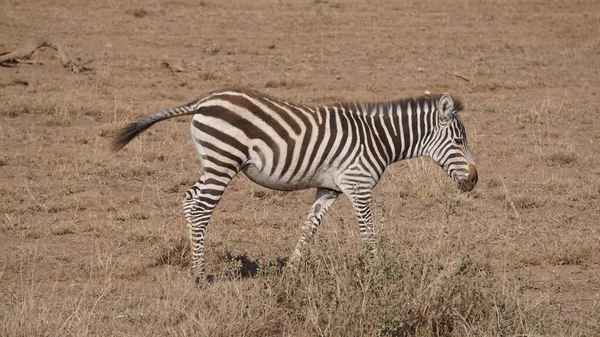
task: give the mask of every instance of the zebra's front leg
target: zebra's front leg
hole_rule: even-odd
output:
[[[336,200],[340,193],[336,191],[322,188],[318,188],[316,192],[315,198],[310,211],[303,225],[301,237],[292,254],[290,260],[290,265],[297,266],[298,263],[301,257],[301,252],[303,247],[310,242],[328,209]]]
[[[191,246],[191,274],[196,283],[204,282],[205,278],[204,243],[204,238],[209,221],[213,211],[219,202],[226,187],[230,179],[207,178],[204,176],[198,182],[184,193],[182,197],[182,201],[190,238]]]
[[[378,241],[372,217],[372,186],[368,184],[350,183],[345,185],[343,189],[344,194],[348,197],[353,207],[356,216],[361,237],[370,256],[374,258],[377,254],[377,247]]]
[[[358,222],[359,229],[361,237],[370,256],[373,258],[377,255],[377,245],[378,243],[376,231],[374,226],[372,218],[371,195],[365,196],[355,199],[352,203]]]

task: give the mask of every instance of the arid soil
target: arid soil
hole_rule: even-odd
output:
[[[5,63],[0,69],[0,336],[190,336],[388,336],[476,336],[491,335],[600,336],[600,35],[600,4],[596,1],[234,1],[7,1],[0,12],[0,52],[11,52],[44,35],[60,42],[73,60],[91,69],[76,73],[63,67],[55,50],[39,49],[28,63]],[[178,196],[200,177],[201,167],[189,136],[189,117],[159,123],[116,155],[108,147],[117,128],[157,109],[175,106],[224,87],[247,87],[296,102],[319,104],[347,100],[386,100],[420,95],[425,91],[448,92],[462,100],[467,108],[461,113],[478,166],[480,184],[470,193],[461,193],[437,166],[425,157],[391,165],[375,191],[375,221],[382,241],[380,262],[365,268],[362,244],[349,202],[342,198],[333,206],[305,256],[305,266],[296,274],[281,266],[295,244],[315,191],[279,192],[262,188],[241,175],[234,180],[214,215],[207,236],[207,263],[214,285],[201,289],[189,277],[187,232]]]

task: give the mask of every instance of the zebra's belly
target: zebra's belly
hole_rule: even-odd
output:
[[[273,189],[288,191],[312,188],[326,188],[334,190],[338,190],[337,186],[334,180],[334,176],[328,172],[321,172],[313,174],[309,176],[291,178],[285,175],[281,176],[275,174],[271,174],[265,170],[260,170],[255,164],[247,164],[242,170],[250,180],[262,186]]]

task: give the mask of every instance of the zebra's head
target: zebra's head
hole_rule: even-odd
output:
[[[464,126],[457,113],[463,109],[461,102],[452,98],[449,94],[445,93],[434,102],[437,111],[438,125],[434,129],[429,153],[431,158],[446,171],[446,172],[456,183],[459,189],[463,191],[471,191],[475,186],[478,180],[478,176],[474,159],[467,145],[467,137]]]

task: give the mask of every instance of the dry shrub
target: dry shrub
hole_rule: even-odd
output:
[[[333,252],[333,254],[312,251],[299,273],[289,273],[276,286],[279,306],[287,312],[288,317],[295,317],[295,323],[310,335],[356,336],[361,335],[384,336],[444,336],[470,334],[497,334],[526,332],[526,328],[520,331],[513,326],[519,312],[515,287],[504,294],[500,293],[486,263],[474,260],[467,256],[456,256],[451,259],[439,259],[428,256],[409,256],[397,248],[385,247],[382,257],[373,262],[364,255]]]

